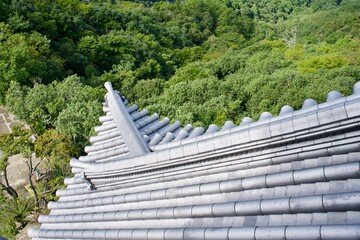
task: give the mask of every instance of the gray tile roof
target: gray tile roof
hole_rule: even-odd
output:
[[[157,114],[149,116],[147,110],[138,111],[137,106],[128,106],[126,100],[107,83],[104,110],[106,115],[99,118],[102,125],[95,128],[97,135],[90,139],[92,145],[85,148],[87,155],[70,161],[75,177],[65,179],[66,189],[56,191],[60,201],[48,203],[50,214],[39,217],[40,229],[32,229],[28,234],[35,239],[218,239],[360,239],[360,82],[354,86],[352,95],[343,98],[339,92],[330,92],[325,103],[318,104],[312,99],[305,100],[302,109],[295,111],[289,106],[284,106],[276,118],[264,111],[257,122],[245,117],[238,127],[230,121],[221,126],[211,125],[207,128],[194,128],[190,125],[183,126],[178,122],[170,123],[168,117],[160,120]]]

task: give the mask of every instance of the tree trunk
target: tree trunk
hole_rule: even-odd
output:
[[[39,198],[34,186],[34,184],[32,178],[33,175],[37,167],[38,166],[33,167],[32,159],[31,155],[28,159],[30,160],[27,162],[28,168],[28,178],[31,191],[32,190],[35,206],[35,213],[39,207]]]
[[[4,175],[5,183],[4,185],[1,181],[0,184],[1,188],[2,186],[2,190],[5,190],[15,201],[18,197],[18,194],[16,190],[10,186],[7,175],[7,171],[6,168],[8,167],[5,167],[4,171]]]

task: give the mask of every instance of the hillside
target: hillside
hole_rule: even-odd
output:
[[[353,84],[360,80],[360,2],[353,0],[312,1],[308,0],[287,1],[221,0],[136,1],[22,0],[18,1],[6,0],[0,3],[0,102],[20,120],[31,126],[31,131],[17,131],[13,134],[0,136],[0,148],[6,153],[0,162],[0,171],[7,172],[8,157],[14,153],[22,153],[26,156],[36,153],[48,175],[44,181],[34,182],[35,198],[30,200],[29,209],[15,218],[2,218],[8,211],[0,211],[0,236],[13,237],[26,223],[25,216],[35,208],[35,212],[43,211],[41,203],[54,199],[55,190],[63,185],[64,177],[71,174],[68,162],[71,156],[81,155],[102,111],[102,103],[105,92],[103,84],[109,80],[130,102],[166,117],[196,126],[207,126],[213,123],[221,125],[228,119],[238,124],[244,116],[249,116],[256,120],[262,111],[267,111],[275,115],[284,104],[299,109],[306,98],[312,98],[319,102],[325,101],[326,93],[332,90],[338,90],[344,95],[350,95]],[[21,197],[14,195],[12,200],[5,192],[11,188],[11,181],[0,196],[0,209]],[[32,133],[38,138],[34,143],[28,140]]]

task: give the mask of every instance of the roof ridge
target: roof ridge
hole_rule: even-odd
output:
[[[268,121],[275,118],[279,118],[293,114],[296,115],[307,111],[311,111],[316,108],[329,104],[329,107],[337,101],[342,101],[339,99],[346,99],[339,91],[330,91],[327,95],[326,103],[318,103],[313,99],[309,98],[304,101],[301,109],[295,110],[290,105],[284,105],[279,112],[278,116],[274,116],[270,113],[265,111],[261,113],[259,119],[256,121],[249,117],[244,117],[238,126],[231,121],[227,121],[220,127],[214,124],[209,125],[207,128],[203,127],[198,127],[194,128],[191,124],[187,124],[185,127],[181,127],[181,123],[178,121],[171,123],[171,119],[166,117],[162,119],[153,119],[144,125],[136,129],[146,143],[148,148],[152,151],[160,150],[166,148],[167,144],[168,146],[179,145],[175,142],[192,138],[199,137],[206,135],[220,134],[223,132],[232,131],[231,129],[242,126],[246,126],[250,124],[257,124]],[[357,95],[360,94],[360,81],[353,85],[353,95]],[[135,127],[137,125],[137,121],[143,121],[150,117],[149,112],[141,118],[134,120]],[[138,114],[138,110],[133,112]],[[142,111],[147,110],[145,107]],[[130,109],[132,106],[128,106]],[[156,112],[154,114],[158,116]],[[145,129],[148,131],[143,131]]]
[[[134,123],[123,101],[118,94],[114,91],[111,83],[106,81],[105,86],[108,92],[107,97],[106,95],[107,104],[113,116],[113,119],[121,135],[122,136],[131,156],[136,156],[150,152]]]

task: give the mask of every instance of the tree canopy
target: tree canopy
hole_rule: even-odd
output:
[[[50,173],[46,187],[51,189],[51,193],[43,198],[52,199],[53,189],[59,187],[65,175],[70,174],[69,167],[66,163],[70,157],[80,155],[98,121],[101,111],[104,93],[103,85],[107,80],[131,102],[141,107],[186,124],[205,127],[213,123],[221,125],[228,119],[238,124],[245,115],[257,119],[264,110],[276,115],[284,104],[299,109],[306,98],[312,98],[320,102],[325,100],[327,91],[337,90],[345,95],[350,94],[352,85],[360,79],[360,21],[359,17],[360,3],[355,0],[259,0],[131,0],[2,0],[0,4],[0,103],[31,128],[35,141],[30,144],[29,151],[46,160],[46,168]],[[12,237],[17,228],[10,227],[3,231],[0,226],[0,234]],[[13,147],[0,143],[0,147],[6,154]],[[2,137],[4,143],[18,139],[9,135]],[[0,206],[7,198],[0,195]],[[44,181],[37,183],[39,188],[44,187]],[[12,221],[6,226],[15,226]]]

